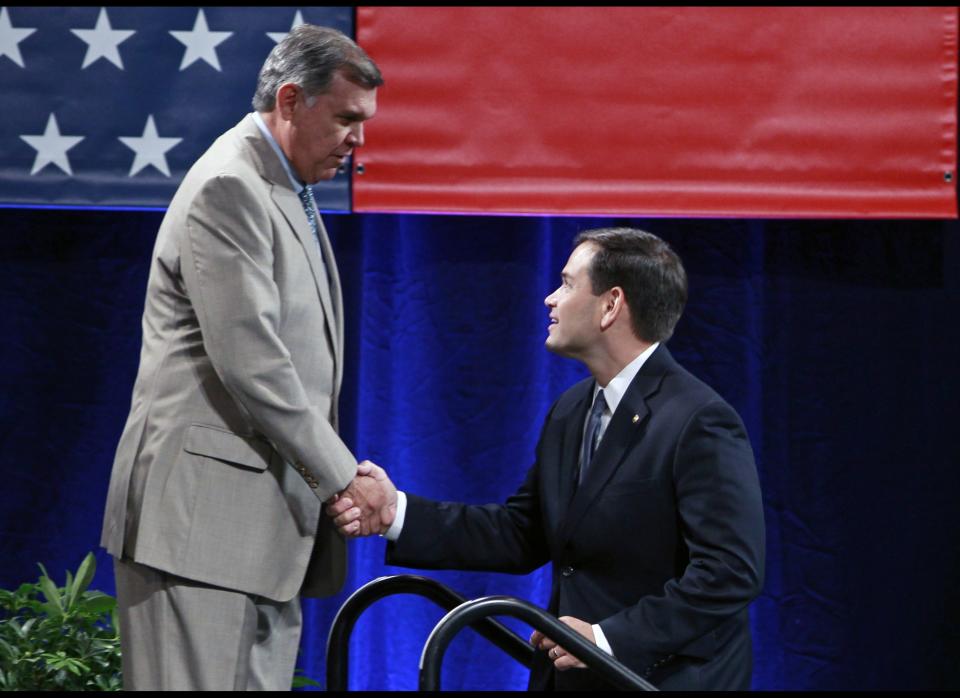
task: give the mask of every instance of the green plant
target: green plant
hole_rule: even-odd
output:
[[[115,598],[101,592],[87,590],[96,570],[95,556],[89,552],[73,576],[67,570],[65,587],[57,587],[43,566],[39,564],[42,574],[35,584],[24,584],[14,591],[0,589],[0,690],[94,690],[109,691],[122,689],[121,659]]]
[[[316,687],[323,688],[323,685],[305,674],[304,670],[300,668],[296,668],[292,682],[292,689],[296,689],[310,687]]]

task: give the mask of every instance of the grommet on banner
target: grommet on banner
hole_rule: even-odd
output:
[[[363,175],[365,171],[365,167],[364,167],[363,163],[358,163],[356,166],[356,174],[361,175]]]

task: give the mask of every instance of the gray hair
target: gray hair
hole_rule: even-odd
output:
[[[301,24],[291,30],[287,36],[275,46],[264,63],[259,74],[256,91],[252,101],[254,109],[260,112],[269,112],[275,108],[277,91],[284,83],[295,83],[304,90],[308,98],[324,93],[338,70],[343,72],[345,78],[363,87],[370,89],[380,86],[384,81],[378,68],[369,56],[351,39],[341,32],[330,28],[307,24]]]

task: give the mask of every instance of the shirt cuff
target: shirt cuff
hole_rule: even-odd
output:
[[[614,657],[612,649],[603,632],[599,624],[594,624],[592,627],[595,641],[598,647],[610,655]]]
[[[407,502],[405,493],[401,491],[397,491],[397,506],[395,518],[388,530],[382,535],[389,541],[396,541],[400,536],[404,521]]]

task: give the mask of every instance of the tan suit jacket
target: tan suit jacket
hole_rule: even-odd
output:
[[[356,471],[356,460],[337,434],[337,403],[343,369],[342,297],[333,253],[321,222],[319,250],[299,199],[276,153],[250,115],[220,137],[189,171],[173,199],[159,231],[149,277],[143,321],[143,345],[130,413],[118,446],[109,487],[101,544],[112,553],[182,577],[287,602],[299,592],[311,596],[334,594],[342,586],[346,566],[345,545],[321,510],[322,502],[348,485]]]

